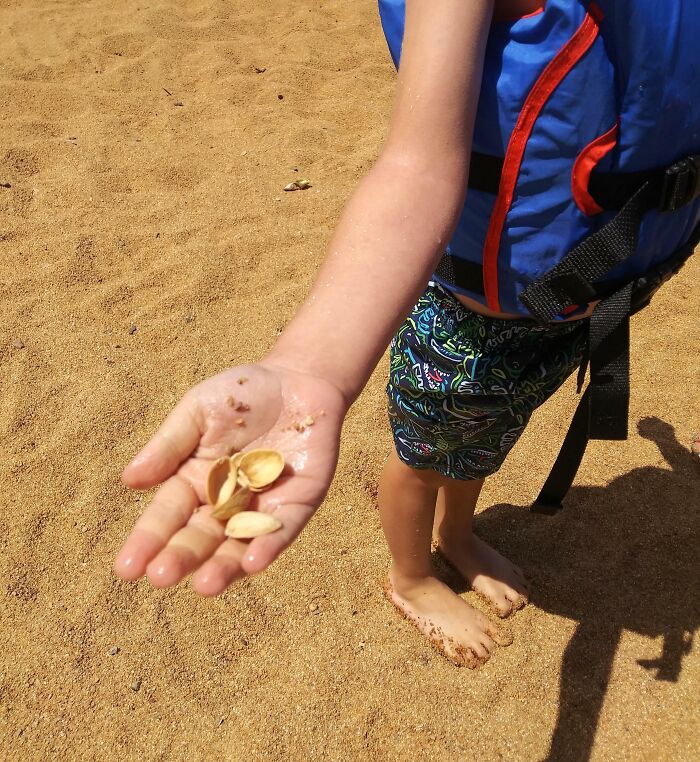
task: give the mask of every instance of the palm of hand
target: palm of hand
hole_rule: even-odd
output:
[[[128,487],[147,488],[161,484],[148,508],[141,515],[115,561],[115,572],[125,579],[137,579],[145,574],[154,586],[167,588],[194,571],[192,584],[201,595],[217,595],[235,579],[265,569],[298,535],[326,495],[336,466],[341,426],[346,407],[340,392],[330,384],[317,378],[279,368],[252,365],[234,368],[204,381],[186,394],[147,445],[127,467],[122,476]],[[247,543],[224,537],[224,523],[211,517],[211,507],[206,504],[204,486],[209,469],[216,458],[255,446],[281,450],[287,464],[284,473],[271,488],[255,496],[249,509],[271,512],[284,524],[280,530]]]

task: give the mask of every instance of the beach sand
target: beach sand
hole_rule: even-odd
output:
[[[261,357],[306,294],[343,203],[375,157],[386,129],[394,77],[373,2],[172,0],[1,0],[0,16],[0,184],[0,243],[0,440],[2,444],[0,539],[0,758],[10,760],[355,760],[679,760],[691,759],[700,737],[698,697],[700,662],[693,635],[698,626],[698,468],[687,447],[699,427],[697,304],[699,262],[693,262],[633,322],[633,389],[629,441],[591,443],[566,510],[554,518],[527,513],[557,451],[576,401],[573,379],[540,412],[502,471],[488,483],[479,505],[477,532],[525,569],[533,584],[532,604],[507,623],[515,639],[478,671],[459,670],[439,656],[386,602],[380,590],[388,559],[376,511],[376,480],[390,444],[383,393],[384,361],[348,417],[338,473],[324,506],[297,542],[266,574],[237,583],[218,599],[201,600],[186,583],[166,591],[117,580],[110,569],[114,555],[149,498],[121,487],[119,472],[189,386],[235,363]],[[283,185],[304,177],[314,186],[305,192],[283,193]],[[465,597],[486,612],[484,604],[467,591]]]

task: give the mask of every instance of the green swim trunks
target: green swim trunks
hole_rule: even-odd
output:
[[[463,480],[480,479],[497,471],[525,428],[533,411],[552,395],[581,362],[586,340],[585,320],[541,326],[530,320],[505,320],[486,317],[469,311],[447,290],[431,282],[392,341],[390,352],[390,375],[387,390],[390,422],[398,457],[409,466],[433,470],[451,478]]]

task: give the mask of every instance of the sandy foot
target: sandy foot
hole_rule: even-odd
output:
[[[444,559],[454,567],[469,583],[474,591],[481,595],[493,606],[500,617],[507,617],[528,603],[528,587],[522,570],[472,533],[470,541],[461,544],[449,543],[444,539],[440,539],[437,549]]]
[[[482,614],[468,604],[437,578],[429,577],[408,581],[400,579],[391,569],[384,588],[388,600],[429,639],[432,646],[456,665],[475,668],[484,663],[490,657],[497,645],[509,645],[512,641]]]

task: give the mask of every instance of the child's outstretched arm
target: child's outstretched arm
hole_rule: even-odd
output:
[[[484,49],[494,0],[407,0],[406,27],[395,105],[387,141],[376,164],[359,185],[345,209],[331,241],[327,257],[308,298],[269,354],[259,364],[234,368],[200,383],[186,394],[153,437],[123,472],[124,483],[135,489],[161,485],[149,507],[142,514],[114,563],[117,573],[128,580],[146,576],[156,586],[172,586],[193,571],[194,588],[204,595],[218,594],[237,577],[263,570],[292,542],[324,498],[335,470],[341,426],[348,408],[364,386],[394,332],[423,289],[458,219],[467,182],[473,122],[479,90]],[[252,508],[275,513],[283,522],[283,529],[247,544],[225,538],[222,523],[211,517],[204,494],[204,482],[213,459],[243,448],[264,446],[282,450],[290,472],[255,501]]]
[[[494,3],[450,0],[406,2],[406,25],[396,97],[388,138],[375,165],[362,180],[344,210],[331,241],[328,254],[310,295],[267,359],[327,378],[340,388],[349,402],[359,394],[393,334],[426,284],[452,232],[463,204],[468,175],[472,130],[481,77],[483,52]]]

